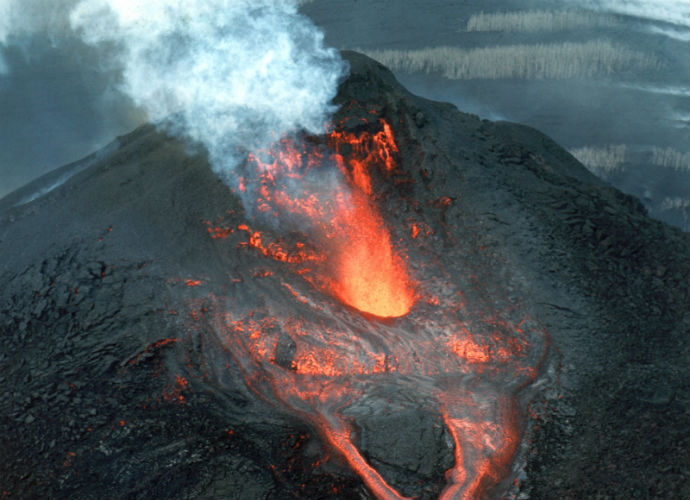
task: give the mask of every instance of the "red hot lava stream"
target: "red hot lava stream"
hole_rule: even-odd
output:
[[[513,308],[487,315],[496,305],[478,293],[471,306],[453,277],[462,271],[426,271],[416,264],[415,281],[411,280],[409,263],[401,247],[396,249],[377,205],[374,185],[399,170],[398,149],[390,125],[381,119],[375,126],[357,134],[336,129],[328,134],[324,143],[285,139],[264,155],[251,156],[247,166],[256,174],[240,179],[239,188],[245,197],[254,196],[256,209],[265,219],[278,221],[286,236],[272,241],[243,223],[235,228],[207,228],[213,239],[247,235],[239,246],[258,253],[275,271],[253,273],[256,282],[271,282],[273,293],[262,297],[260,306],[246,299],[267,288],[252,280],[236,280],[234,296],[207,298],[211,326],[244,374],[249,386],[268,401],[276,401],[313,424],[378,498],[385,500],[406,498],[365,458],[353,440],[353,424],[359,415],[423,406],[425,410],[441,415],[454,444],[454,465],[446,474],[447,485],[440,495],[443,500],[478,499],[508,475],[520,440],[521,417],[515,394],[535,381],[545,354],[545,332],[533,321]],[[333,297],[358,311],[339,306]],[[324,165],[336,166],[329,174]],[[428,227],[421,221],[412,228]]]

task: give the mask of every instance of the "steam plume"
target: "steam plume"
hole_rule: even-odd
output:
[[[284,134],[300,129],[314,132],[323,130],[323,125],[334,108],[330,103],[346,67],[336,51],[323,46],[323,35],[308,19],[297,12],[297,2],[293,0],[186,0],[182,2],[170,0],[81,0],[70,14],[71,25],[87,43],[115,50],[116,60],[122,71],[121,89],[148,113],[149,119],[160,122],[171,131],[181,134],[207,147],[214,168],[220,173],[229,173],[244,156],[241,151],[263,148]]]
[[[17,38],[39,34],[48,37],[56,45],[59,38],[70,33],[68,14],[79,0],[0,0],[0,45],[7,45],[14,44],[21,45]]]

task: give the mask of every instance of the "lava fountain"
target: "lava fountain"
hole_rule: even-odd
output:
[[[333,152],[326,158],[323,152],[300,150],[293,141],[286,139],[273,147],[266,155],[271,161],[262,161],[254,154],[249,161],[259,174],[260,184],[258,191],[257,205],[261,212],[272,214],[284,223],[296,216],[301,228],[314,235],[324,249],[324,259],[330,275],[329,283],[320,285],[345,303],[365,313],[380,317],[399,317],[408,313],[415,302],[413,287],[402,258],[396,253],[383,219],[372,202],[372,181],[369,167],[380,162],[388,172],[394,169],[393,154],[398,150],[389,125],[382,120],[383,130],[373,135],[366,132],[359,135],[333,130],[327,136],[327,143]],[[313,177],[324,175],[321,169],[324,162],[338,166],[330,192],[323,192],[323,180]],[[347,147],[352,157],[345,161],[342,151]],[[246,193],[246,181],[241,183]]]
[[[546,356],[546,332],[512,300],[502,299],[499,292],[473,274],[480,265],[488,277],[493,269],[478,256],[448,258],[447,245],[423,238],[443,226],[419,210],[406,219],[381,210],[384,198],[394,196],[384,188],[407,174],[400,169],[400,153],[390,124],[376,115],[353,129],[340,124],[321,137],[282,140],[267,152],[252,154],[238,177],[238,190],[264,230],[252,230],[238,215],[236,225],[207,228],[211,237],[236,243],[241,274],[223,296],[212,295],[193,308],[205,312],[206,326],[241,370],[249,387],[264,399],[308,421],[345,460],[379,499],[405,499],[412,495],[373,464],[370,453],[362,453],[357,422],[365,416],[388,415],[415,409],[436,415],[452,448],[453,465],[445,473],[445,486],[423,491],[422,496],[439,495],[444,500],[480,499],[497,484],[511,480],[511,469],[523,432],[524,420],[517,396],[536,381]],[[400,227],[387,226],[386,220],[397,220]],[[447,206],[444,201],[429,206]]]

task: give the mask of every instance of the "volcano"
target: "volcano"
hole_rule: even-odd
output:
[[[0,358],[1,498],[204,498],[253,499],[317,498],[442,499],[509,498],[689,498],[690,492],[689,234],[649,218],[639,201],[601,182],[556,143],[534,129],[510,123],[493,123],[408,93],[385,67],[361,55],[345,51],[351,69],[335,100],[340,109],[321,135],[300,135],[280,140],[269,150],[251,153],[229,181],[213,174],[206,156],[147,124],[83,161],[61,168],[0,200],[0,331],[4,340]]]

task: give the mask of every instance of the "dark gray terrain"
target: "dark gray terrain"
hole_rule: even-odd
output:
[[[229,499],[374,498],[374,494],[309,419],[246,384],[246,367],[223,344],[213,319],[220,309],[231,314],[269,304],[302,315],[304,310],[285,283],[344,324],[374,330],[395,328],[390,323],[363,316],[314,289],[288,267],[247,246],[242,230],[214,240],[211,225],[235,228],[245,223],[274,240],[285,236],[279,227],[248,218],[238,197],[211,171],[206,157],[148,125],[118,139],[108,150],[32,183],[0,200],[0,449],[0,498],[225,498]],[[400,150],[396,177],[374,172],[376,201],[394,238],[406,247],[412,271],[423,280],[431,263],[484,314],[509,304],[542,325],[547,337],[533,345],[545,357],[532,384],[510,388],[521,409],[520,427],[523,439],[512,468],[484,489],[488,498],[579,499],[690,498],[690,236],[648,216],[642,204],[593,176],[567,152],[536,129],[505,122],[491,122],[409,94],[383,66],[355,53],[344,53],[352,68],[336,100],[342,107],[333,121],[352,133],[377,132],[378,123],[358,120],[373,111],[391,125]],[[387,482],[407,497],[438,498],[455,455],[438,409],[408,394],[402,409],[373,403],[361,414],[353,403],[345,411],[353,420],[353,442]],[[400,324],[419,324],[436,313],[431,305],[418,303]],[[275,362],[290,367],[290,342],[277,345]],[[411,219],[430,229],[423,238],[410,237]]]

